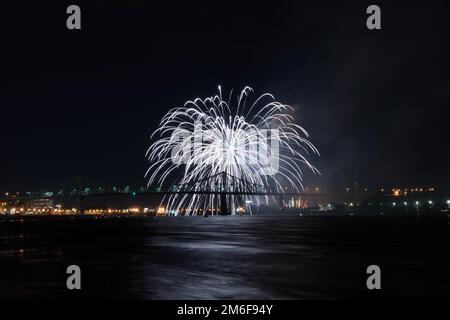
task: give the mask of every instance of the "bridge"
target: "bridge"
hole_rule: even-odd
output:
[[[13,197],[15,201],[27,201],[39,199],[53,199],[75,198],[77,203],[77,208],[79,212],[84,212],[84,200],[89,197],[114,196],[150,196],[185,195],[216,195],[220,200],[220,212],[228,212],[226,197],[229,195],[238,196],[269,196],[278,198],[279,207],[283,208],[283,199],[286,197],[318,197],[316,198],[343,196],[343,194],[337,194],[312,192],[283,192],[268,190],[263,186],[247,181],[224,172],[213,175],[202,178],[194,182],[175,184],[165,190],[157,188],[152,189],[145,187],[139,187],[135,188],[128,186],[121,187],[106,185],[98,182],[88,177],[82,175],[78,175],[54,186],[37,191]],[[349,193],[344,195],[348,197]],[[4,198],[1,200],[8,200]]]

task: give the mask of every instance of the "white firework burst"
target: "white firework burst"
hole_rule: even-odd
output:
[[[146,154],[150,164],[145,176],[148,177],[148,185],[166,189],[170,184],[173,191],[188,191],[193,193],[182,193],[167,195],[163,201],[167,211],[176,214],[192,214],[218,211],[225,201],[232,214],[240,211],[244,202],[258,205],[262,202],[269,204],[271,197],[263,193],[298,192],[303,189],[302,178],[302,168],[306,167],[318,174],[318,170],[306,159],[311,154],[320,154],[315,146],[307,139],[309,136],[306,130],[294,122],[292,106],[277,102],[272,94],[265,93],[249,104],[252,88],[246,86],[237,97],[236,104],[232,104],[232,91],[225,101],[220,87],[218,95],[202,99],[198,98],[186,102],[184,106],[171,109],[162,119],[159,128],[150,136],[153,141]]]

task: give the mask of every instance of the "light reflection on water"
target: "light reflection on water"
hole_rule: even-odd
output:
[[[0,233],[3,245],[0,255],[0,297],[18,298],[107,298],[178,299],[270,299],[363,298],[369,296],[365,284],[365,268],[371,264],[379,264],[384,273],[383,282],[383,297],[435,297],[447,295],[448,282],[443,281],[449,268],[449,222],[441,219],[420,220],[416,218],[360,217],[315,217],[281,216],[248,217],[165,217],[161,218],[97,219],[86,217],[69,220],[65,218],[23,219],[22,223],[8,222],[0,224]],[[83,288],[80,292],[67,291],[65,287],[66,274],[64,269],[71,264],[77,264],[82,268]]]

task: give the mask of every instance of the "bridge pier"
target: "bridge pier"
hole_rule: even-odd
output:
[[[218,215],[219,215],[220,205],[220,196],[219,194],[215,194],[214,197],[214,201],[215,213],[212,214],[215,215],[213,214]]]
[[[221,193],[220,196],[220,214],[223,215],[227,215],[229,214],[228,209],[226,195],[225,193]]]
[[[84,200],[83,196],[77,196],[76,199],[76,208],[78,213],[80,214],[84,214],[85,212]]]
[[[283,196],[281,193],[278,197],[279,207],[280,210],[282,210],[284,206],[283,201]]]

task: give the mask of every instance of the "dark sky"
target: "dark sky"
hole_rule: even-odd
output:
[[[312,159],[323,175],[306,177],[305,185],[320,185],[324,188],[340,189],[356,181],[370,187],[401,185],[419,186],[424,185],[448,186],[450,179],[449,161],[450,85],[450,6],[443,1],[396,1],[376,2],[382,9],[382,30],[370,31],[365,27],[367,1],[250,1],[165,1],[163,5],[147,1],[117,3],[113,1],[37,1],[29,2],[4,0],[1,5],[1,75],[0,104],[1,108],[0,191],[23,191],[39,189],[56,184],[80,173],[101,181],[123,184],[145,184],[143,176],[148,166],[144,156],[152,132],[165,112],[189,99],[214,95],[219,83],[226,90],[251,85],[257,93],[272,92],[281,101],[295,106],[298,122],[308,130],[322,157]],[[66,30],[66,7],[71,4],[79,4],[82,11],[82,31]]]

